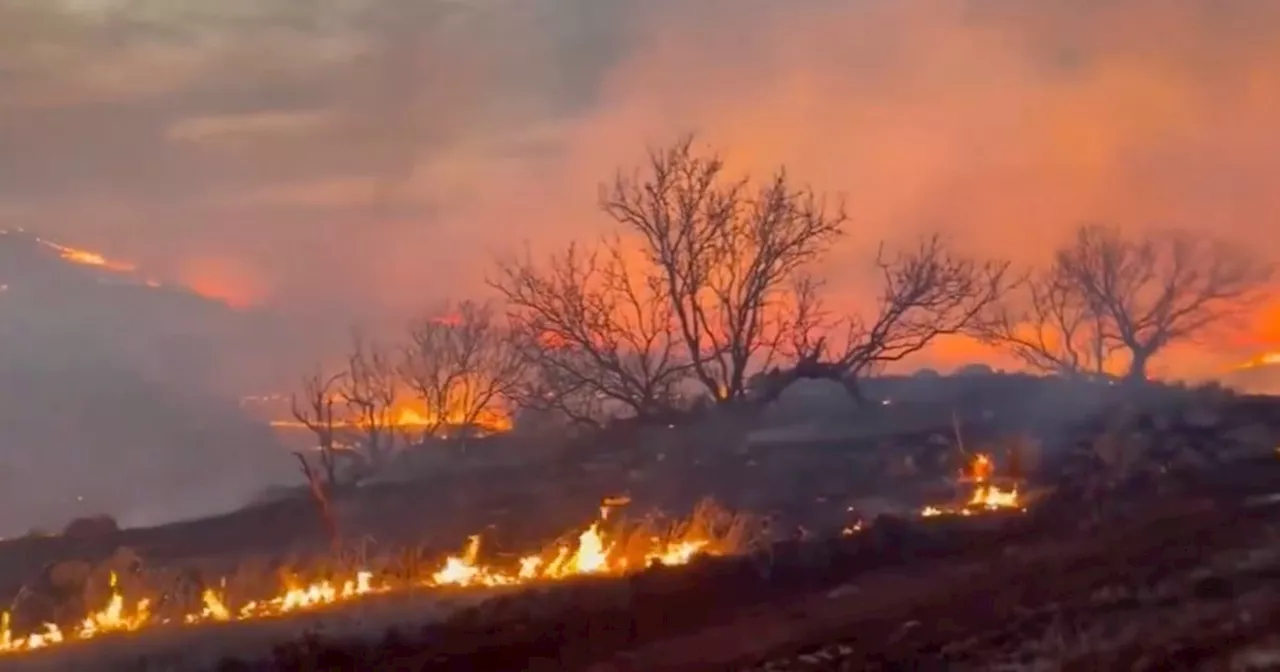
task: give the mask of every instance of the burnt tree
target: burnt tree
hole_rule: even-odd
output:
[[[476,427],[494,425],[493,417],[507,418],[510,403],[525,374],[525,364],[522,354],[492,305],[463,301],[445,307],[435,316],[418,320],[410,329],[409,342],[400,365],[401,377],[426,409],[426,434],[434,435],[451,428],[467,431]]]
[[[386,351],[377,344],[371,342],[358,332],[352,334],[352,345],[347,357],[347,366],[337,393],[347,406],[350,427],[358,433],[358,439],[363,449],[363,457],[373,469],[382,466],[395,448],[399,427],[395,414],[399,393],[399,377],[395,363]]]
[[[629,260],[622,240],[612,239],[587,252],[575,245],[536,264],[529,253],[501,264],[491,284],[505,299],[514,342],[520,347],[529,370],[518,399],[522,408],[553,413],[576,423],[600,425],[614,415],[653,416],[667,412],[678,395],[678,385],[689,375],[690,363],[682,356],[671,305],[666,296],[664,281],[644,265]]]
[[[890,256],[881,245],[874,262],[882,281],[874,314],[833,319],[823,306],[814,281],[800,283],[791,347],[796,364],[788,369],[772,369],[759,380],[759,395],[765,401],[773,399],[795,381],[806,378],[839,380],[856,400],[865,402],[858,382],[878,369],[919,352],[943,336],[971,333],[980,323],[987,310],[1007,291],[1009,263],[1001,260],[977,260],[953,253],[937,235],[923,239],[915,248]],[[834,345],[830,335],[842,330],[845,336],[840,344]]]
[[[1071,243],[1056,252],[1053,270],[1099,317],[1106,340],[1116,343],[1130,356],[1126,378],[1133,382],[1147,379],[1150,360],[1168,344],[1198,338],[1214,328],[1244,316],[1264,298],[1264,292],[1275,269],[1246,248],[1181,232],[1127,236],[1120,228],[1094,225],[1081,228]]]
[[[629,234],[638,237],[644,254],[668,301],[693,375],[718,402],[730,402],[746,395],[749,372],[772,363],[787,338],[793,298],[788,291],[807,265],[824,253],[841,233],[846,218],[842,207],[830,207],[809,188],[795,185],[783,169],[762,183],[729,176],[720,155],[696,152],[690,136],[663,150],[650,151],[648,163],[634,174],[620,174],[601,190],[601,208]]]
[[[1015,286],[1008,296],[1008,300],[992,307],[991,314],[981,321],[975,330],[975,335],[987,344],[1003,348],[1031,370],[1074,378],[1109,379],[1108,367],[1121,347],[1110,335],[1104,316],[1069,277],[1055,267],[1025,278]]]
[[[345,378],[345,373],[328,374],[319,369],[303,378],[302,391],[291,395],[291,413],[295,420],[314,434],[317,442],[316,453],[326,488],[338,484],[336,445],[337,432],[343,421],[340,414],[335,412],[335,402],[339,400],[339,390]],[[304,453],[298,453],[298,457],[306,467],[304,474],[310,477],[313,472],[308,464],[309,457]]]

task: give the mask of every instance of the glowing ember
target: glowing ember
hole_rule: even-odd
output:
[[[40,632],[23,636],[14,635],[8,612],[0,618],[0,653],[35,651],[71,641],[90,639],[114,632],[128,632],[161,625],[188,625],[269,618],[355,600],[365,596],[396,591],[453,587],[504,587],[560,580],[586,575],[622,575],[656,563],[670,566],[686,564],[699,554],[717,554],[736,550],[693,527],[680,538],[666,539],[650,536],[609,535],[603,527],[607,506],[601,517],[576,536],[576,543],[560,545],[522,558],[510,568],[487,564],[480,559],[481,540],[479,535],[471,536],[461,554],[446,557],[429,577],[415,585],[380,582],[370,571],[357,571],[347,580],[286,584],[277,597],[245,604],[237,609],[230,608],[226,595],[212,588],[203,591],[201,611],[174,620],[154,618],[147,599],[130,602],[119,592],[114,574],[110,580],[111,595],[107,606],[66,631],[47,623]]]

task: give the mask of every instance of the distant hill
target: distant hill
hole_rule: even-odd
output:
[[[267,482],[287,477],[287,457],[265,424],[244,415],[236,402],[233,368],[253,372],[253,361],[267,358],[281,332],[269,316],[240,310],[150,277],[143,270],[19,230],[0,231],[0,537],[34,525],[56,526],[73,515],[102,512],[120,516],[123,522],[151,522],[232,507]]]

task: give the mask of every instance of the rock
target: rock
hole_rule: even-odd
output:
[[[63,529],[63,537],[75,539],[99,539],[111,536],[119,532],[119,527],[114,518],[108,515],[99,515],[90,517],[79,518],[72,521]]]

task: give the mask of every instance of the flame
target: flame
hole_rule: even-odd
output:
[[[980,483],[988,481],[994,472],[994,464],[989,455],[979,453],[975,455],[968,465],[967,472],[967,476],[975,482]]]
[[[36,239],[43,245],[58,252],[60,257],[65,260],[77,264],[100,267],[109,270],[120,272],[132,272],[138,270],[134,264],[109,260],[99,253],[73,248],[43,239]]]
[[[456,427],[467,424],[464,412],[460,409],[453,409],[443,415],[411,406],[401,406],[387,410],[388,419],[383,426],[405,429],[422,429],[436,427]],[[470,424],[484,434],[495,434],[509,431],[513,426],[513,421],[510,415],[499,409],[483,409]],[[306,425],[295,420],[273,420],[268,423],[275,428],[305,428]],[[335,428],[360,428],[362,423],[345,419],[335,419],[334,424]],[[245,398],[243,403],[251,398]]]
[[[966,466],[961,478],[962,482],[973,483],[973,491],[968,500],[958,507],[929,505],[923,508],[919,514],[924,517],[933,517],[947,515],[956,515],[969,516],[977,513],[997,511],[1025,511],[1025,507],[1020,498],[1017,486],[1003,488],[991,482],[995,471],[995,464],[989,455],[979,453],[974,455]]]
[[[1244,370],[1265,367],[1263,366],[1280,365],[1280,351],[1273,351],[1262,354],[1247,361],[1235,367],[1236,370]]]
[[[410,584],[379,580],[368,568],[355,571],[344,581],[323,580],[311,582],[286,581],[277,596],[231,608],[225,593],[207,588],[201,596],[202,608],[179,619],[158,619],[151,612],[149,599],[127,600],[120,591],[113,573],[110,582],[111,594],[107,605],[65,632],[54,624],[45,624],[40,632],[21,636],[14,635],[8,612],[0,616],[0,654],[36,651],[69,642],[92,639],[112,633],[137,631],[164,625],[194,626],[199,624],[272,618],[356,600],[370,595],[426,589],[506,587],[556,581],[587,575],[620,576],[656,564],[671,566],[687,564],[700,554],[714,555],[736,550],[693,525],[683,534],[670,539],[639,535],[611,534],[604,528],[609,508],[602,507],[600,517],[578,534],[574,542],[556,545],[537,553],[526,555],[508,567],[487,563],[481,557],[481,535],[472,535],[459,553],[445,557],[425,580]]]

